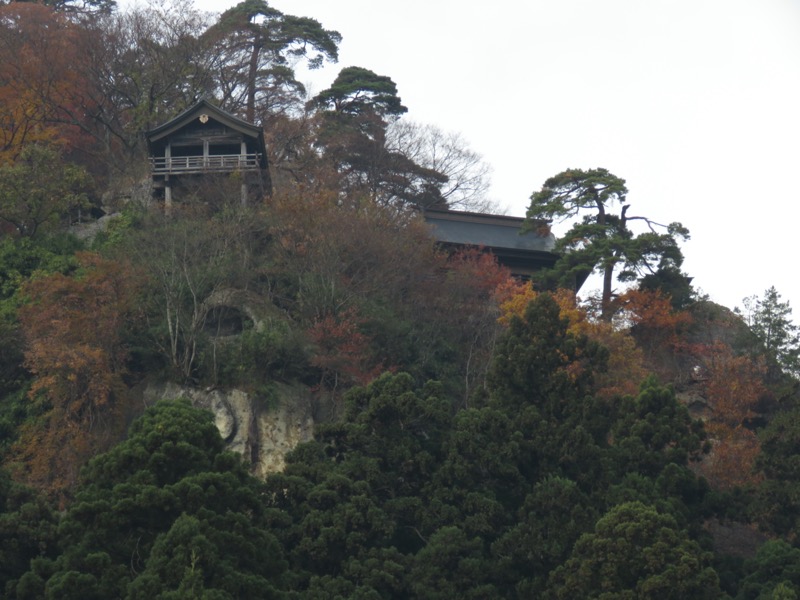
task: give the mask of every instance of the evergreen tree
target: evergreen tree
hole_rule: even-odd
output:
[[[800,376],[800,332],[791,319],[792,311],[788,301],[782,303],[781,296],[773,285],[764,292],[763,298],[752,296],[743,300],[745,319],[756,339],[766,355],[768,363],[768,378],[774,380],[781,370],[796,377]]]
[[[800,407],[779,413],[759,435],[761,450],[756,465],[767,478],[758,489],[755,510],[762,523],[773,532],[789,536],[796,536],[800,531]]]
[[[340,187],[358,196],[366,194],[378,203],[420,207],[447,206],[440,189],[449,177],[431,168],[422,166],[401,152],[391,148],[387,142],[387,128],[389,123],[396,120],[408,110],[401,102],[396,85],[390,77],[379,75],[362,67],[348,67],[342,70],[329,88],[321,92],[309,102],[309,106],[318,109],[320,126],[316,144],[321,148],[328,163],[338,175]]]
[[[759,548],[754,558],[747,561],[745,568],[748,573],[742,581],[735,600],[794,598],[800,589],[800,550],[783,540],[769,540]]]
[[[276,97],[291,91],[304,92],[303,86],[295,77],[294,65],[304,58],[309,68],[320,68],[325,61],[336,62],[341,35],[336,31],[324,29],[316,19],[285,14],[268,4],[267,0],[243,0],[223,13],[216,24],[204,34],[218,44],[214,61],[218,71],[217,79],[223,104],[228,110],[245,109],[245,118],[250,122],[255,122],[257,105],[262,104],[268,113]]]
[[[680,529],[673,518],[639,502],[631,502],[614,507],[598,521],[593,532],[583,535],[575,545],[568,561],[554,572],[550,579],[547,597],[555,599],[594,598],[657,599],[661,600],[710,599],[722,597],[717,575],[710,565],[711,553],[705,552]]]
[[[700,449],[703,434],[669,389],[648,380],[638,396],[601,402],[593,398],[594,372],[604,367],[605,350],[583,338],[570,335],[553,299],[544,294],[531,303],[523,318],[516,317],[497,345],[495,361],[488,379],[487,405],[452,412],[455,405],[442,396],[438,383],[416,390],[409,375],[384,375],[366,388],[348,392],[343,422],[321,426],[315,442],[299,446],[289,457],[286,471],[267,480],[275,510],[273,523],[290,560],[290,588],[311,598],[359,597],[370,598],[436,597],[515,598],[542,597],[550,574],[567,560],[576,541],[595,527],[595,519],[617,503],[646,502],[656,521],[671,529],[669,536],[653,541],[658,546],[671,540],[686,550],[660,556],[666,579],[683,572],[684,554],[694,556],[700,549],[690,536],[700,529],[707,490],[687,468],[687,460]],[[700,553],[698,579],[711,582],[716,574],[704,571],[708,556]],[[641,558],[633,551],[618,559],[636,569]]]
[[[238,456],[223,452],[223,444],[210,413],[191,407],[187,401],[162,402],[149,409],[132,427],[128,439],[90,462],[83,474],[84,481],[59,526],[60,553],[55,560],[40,559],[32,563],[32,569],[21,578],[11,598],[55,597],[65,599],[227,597],[277,598],[285,565],[277,541],[268,530],[260,483],[248,475]]]
[[[386,374],[365,388],[353,389],[346,397],[344,422],[318,427],[317,441],[300,446],[288,457],[285,472],[270,477],[267,484],[272,493],[273,503],[291,521],[276,528],[290,560],[294,589],[307,590],[311,597],[322,597],[321,590],[338,590],[345,597],[365,597],[378,593],[382,597],[400,598],[408,596],[408,580],[400,574],[407,568],[410,554],[415,554],[442,523],[428,514],[437,510],[426,502],[428,485],[442,459],[442,441],[449,428],[452,412],[437,383],[415,391],[411,376]],[[370,565],[382,571],[370,573]]]
[[[57,527],[57,517],[55,511],[39,496],[30,489],[13,482],[4,471],[0,471],[0,592],[7,591],[5,597],[10,597],[16,585],[17,580],[29,569],[31,560],[52,557],[56,551]]]
[[[574,287],[576,279],[596,270],[603,275],[602,304],[603,318],[610,319],[614,274],[621,281],[631,281],[641,276],[667,270],[677,271],[684,260],[677,240],[689,238],[689,231],[679,223],[659,224],[646,217],[628,215],[626,181],[601,168],[589,170],[569,169],[547,180],[540,191],[533,193],[527,215],[527,228],[541,227],[541,220],[547,223],[581,217],[559,240],[555,249],[562,254],[552,273],[544,275],[554,278],[556,283],[565,287]],[[643,233],[635,233],[630,226],[635,222],[642,222],[647,228]],[[611,211],[616,205],[619,209],[618,214]]]

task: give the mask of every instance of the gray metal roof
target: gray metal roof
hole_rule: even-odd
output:
[[[450,211],[437,211],[429,210],[424,213],[425,220],[432,228],[434,238],[440,242],[463,245],[483,246],[488,248],[545,252],[552,252],[556,240],[552,234],[532,231],[519,235],[524,219],[519,217]]]

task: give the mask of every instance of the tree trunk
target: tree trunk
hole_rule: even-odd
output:
[[[611,303],[614,265],[610,264],[605,267],[603,274],[603,283],[601,303],[601,319],[605,321],[611,321],[612,316]]]
[[[256,39],[253,43],[253,48],[250,60],[248,73],[247,92],[246,120],[251,123],[255,123],[255,102],[257,79],[258,67],[260,55],[262,48],[262,43]]]

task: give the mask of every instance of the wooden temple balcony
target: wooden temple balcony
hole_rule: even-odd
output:
[[[262,156],[257,153],[249,154],[229,154],[198,156],[151,157],[150,162],[153,175],[184,174],[198,174],[218,172],[225,173],[240,171],[254,171],[262,169]]]

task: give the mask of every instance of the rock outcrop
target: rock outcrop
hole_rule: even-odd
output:
[[[314,422],[312,415],[311,393],[306,387],[277,383],[273,384],[269,399],[239,390],[199,389],[168,383],[148,385],[144,392],[144,403],[150,404],[162,399],[184,397],[189,399],[193,405],[210,410],[214,414],[216,424],[229,449],[240,454],[250,463],[253,474],[261,478],[283,469],[285,455],[298,444],[312,439]]]

